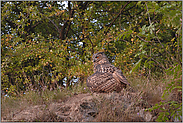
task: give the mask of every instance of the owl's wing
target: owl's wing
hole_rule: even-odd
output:
[[[127,85],[130,85],[125,77],[120,69],[117,69],[116,66],[113,73],[113,77],[118,81]]]
[[[87,78],[87,82],[86,83],[88,87],[91,91],[94,91],[99,83],[100,80],[101,79],[97,77],[98,73],[99,72],[95,72],[95,73]]]
[[[97,72],[94,73],[94,74],[87,78],[87,85],[92,92],[110,92],[119,85],[117,84],[119,83],[114,82],[116,81],[114,77],[113,78],[112,74],[106,73],[102,73],[97,71]]]

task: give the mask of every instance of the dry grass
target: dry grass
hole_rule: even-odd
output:
[[[1,107],[2,114],[1,117],[3,117],[5,119],[11,120],[14,115],[15,114],[27,108],[28,107],[36,105],[40,105],[45,104],[47,105],[55,101],[57,102],[64,101],[66,99],[66,95],[63,92],[55,90],[54,91],[50,91],[46,89],[40,93],[41,92],[32,91],[26,92],[26,94],[22,96],[18,97],[2,97],[1,102],[2,109]]]
[[[7,97],[2,97],[1,102],[1,113],[2,111],[1,115],[1,119],[2,118],[6,119],[11,120],[15,113],[16,113],[26,108],[27,106],[27,102],[23,101],[22,100],[21,98]]]
[[[128,77],[128,81],[130,82],[131,86],[127,88],[120,93],[121,96],[126,97],[123,99],[119,99],[121,98],[116,99],[112,96],[110,99],[102,98],[101,102],[95,102],[97,106],[98,110],[98,112],[96,116],[94,121],[97,122],[135,122],[133,121],[137,122],[146,121],[141,117],[139,116],[139,112],[141,112],[137,109],[144,109],[152,107],[154,105],[162,100],[161,96],[168,83],[170,83],[172,78],[170,75],[168,78],[163,78],[159,80],[152,79],[150,80],[144,77]],[[27,92],[24,96],[20,97],[12,98],[14,97],[2,97],[1,104],[2,115],[1,117],[5,120],[11,120],[14,114],[19,112],[26,108],[27,107],[35,105],[43,105],[41,104],[47,105],[54,102],[62,102],[66,100],[70,97],[76,94],[83,93],[89,93],[89,91],[86,85],[86,83],[82,84],[84,85],[77,85],[72,88],[73,89],[52,90],[54,91],[45,90],[40,93],[40,92],[33,91]],[[42,116],[38,117],[36,121],[63,121],[63,119],[58,118],[54,113],[54,112],[47,111],[47,114],[43,113]],[[169,95],[165,98],[168,100],[174,99],[172,100],[178,100],[182,99],[182,94],[177,95],[179,94],[176,92],[173,93]],[[132,105],[130,109],[128,109],[126,105],[127,101],[130,105]],[[157,110],[153,112],[153,116],[158,114],[158,110]],[[176,96],[174,95],[177,94]]]

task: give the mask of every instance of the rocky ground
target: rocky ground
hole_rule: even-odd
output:
[[[127,91],[125,90],[117,94],[116,92],[106,94],[104,93],[96,93],[90,94],[92,93],[82,94],[76,94],[70,97],[63,101],[59,101],[48,104],[38,105],[32,106],[17,112],[12,113],[14,114],[5,115],[7,116],[2,119],[2,121],[24,121],[28,122],[43,121],[47,121],[68,122],[79,122],[104,121],[114,121],[118,122],[127,121],[137,121],[135,122],[141,121],[146,122],[150,121],[154,121],[157,117],[155,112],[151,112],[145,111],[145,107],[146,108],[150,107],[150,103],[145,102],[143,99],[139,98],[140,92],[139,93],[131,91]]]

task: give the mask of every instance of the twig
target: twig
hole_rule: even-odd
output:
[[[146,42],[153,42],[151,41],[147,41],[140,37],[141,36],[135,35],[143,41]]]
[[[92,55],[94,52],[93,46],[94,47],[93,43],[88,35],[87,37],[90,42],[92,46]]]
[[[150,58],[154,61],[160,66],[164,69],[166,69],[166,68],[153,58]]]
[[[151,21],[149,13],[148,14],[149,22],[151,25]],[[147,13],[148,11],[148,7],[146,2]]]
[[[113,20],[110,24],[107,29],[104,33],[106,35],[109,29],[115,21],[120,15],[123,11],[125,8],[131,1],[127,2],[124,6],[123,5],[121,11],[119,13]]]
[[[69,18],[72,18],[74,13],[74,10],[71,9],[70,0],[68,3],[69,14]],[[67,26],[68,26],[68,27],[65,33],[66,38],[67,36],[71,25],[71,21],[70,20]]]
[[[182,63],[178,61],[180,60],[175,59],[173,55],[172,57],[172,54],[169,53],[163,45],[157,36],[156,37],[158,41],[161,45],[162,47],[167,53],[168,54],[171,56],[172,60],[174,60],[178,62],[179,64],[183,64]]]
[[[60,31],[58,27],[50,18],[46,17],[56,28],[59,33]]]
[[[54,25],[59,33],[60,33],[60,29],[58,27],[49,17],[45,17],[46,18]],[[43,15],[40,11],[39,14],[40,14],[44,17]]]

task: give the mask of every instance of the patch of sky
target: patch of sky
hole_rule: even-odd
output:
[[[61,2],[59,1],[57,1],[57,4],[61,4]]]
[[[97,20],[94,19],[90,22],[94,23],[98,21]]]
[[[59,3],[62,5],[64,5],[63,9],[66,9],[68,6],[68,1],[64,1]],[[58,2],[57,3],[58,5]]]
[[[83,42],[78,42],[79,47],[80,46],[83,46]]]
[[[4,96],[9,97],[9,95],[7,94]]]
[[[52,73],[48,73],[49,76],[52,76]]]
[[[65,24],[59,23],[59,25],[63,26]]]
[[[102,27],[103,26],[99,25],[99,28],[102,29]]]
[[[72,84],[73,85],[77,82],[79,81],[79,77],[73,76],[75,77],[71,80],[70,80],[69,84],[71,85]],[[67,82],[67,78],[66,76],[63,80],[63,84],[65,87]]]
[[[12,2],[7,2],[8,4],[12,4]]]

